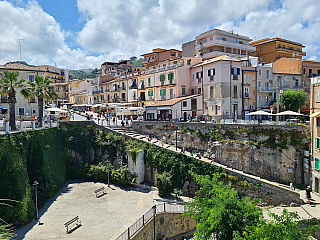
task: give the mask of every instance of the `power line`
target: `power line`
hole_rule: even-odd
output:
[[[54,18],[55,18],[68,22],[84,27],[97,31],[119,38],[129,41],[137,43],[141,45],[144,45],[150,47],[155,48],[157,48],[148,44],[136,41],[125,37],[119,36],[115,34],[105,31],[95,28],[82,24],[66,19],[53,15],[49,14],[46,12],[40,11],[27,7],[20,5],[16,3],[13,3],[9,2],[13,5],[15,5],[22,8],[37,12],[43,14],[48,15]]]

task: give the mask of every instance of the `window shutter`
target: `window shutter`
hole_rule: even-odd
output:
[[[201,70],[201,78],[203,78],[203,72]]]
[[[171,87],[170,91],[170,95],[173,95],[173,89]]]
[[[315,169],[319,169],[319,159],[317,158],[315,158]]]
[[[162,96],[162,89],[160,89],[160,96]]]
[[[213,75],[215,75],[215,69],[211,69],[213,70]]]
[[[320,149],[320,138],[317,138],[317,149]]]
[[[171,75],[170,77],[171,74],[169,72],[168,76],[168,80],[171,80]]]
[[[231,69],[231,73],[233,76],[234,72],[234,69],[232,67]]]
[[[151,96],[153,96],[153,90],[151,90]]]
[[[163,89],[163,96],[167,95],[166,94],[166,89]]]
[[[237,75],[240,75],[240,68],[237,68]]]
[[[175,79],[174,78],[174,73],[170,73],[172,74],[171,80]]]
[[[318,138],[315,138],[315,148],[318,149]]]
[[[209,69],[208,72],[208,76],[211,76],[211,69]]]
[[[150,96],[150,91],[148,91],[148,96]]]

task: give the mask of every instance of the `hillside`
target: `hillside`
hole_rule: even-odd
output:
[[[69,73],[72,77],[72,79],[80,79],[93,78],[97,77],[101,75],[101,69],[94,68],[96,69],[84,69],[74,70],[70,70]]]

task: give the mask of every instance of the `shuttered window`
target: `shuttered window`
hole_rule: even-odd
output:
[[[315,158],[315,169],[318,169],[319,171],[319,159],[317,158]]]

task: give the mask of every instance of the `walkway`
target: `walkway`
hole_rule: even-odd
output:
[[[49,200],[46,206],[40,212],[40,225],[36,224],[35,220],[28,224],[17,230],[17,235],[14,239],[20,240],[21,239],[35,240],[40,239],[75,239],[79,240],[96,239],[115,239],[154,205],[154,191],[144,190],[136,188],[120,188],[113,185],[107,186],[107,184],[96,182],[68,181],[60,192],[53,199]],[[77,216],[79,216],[82,226],[71,233],[67,235],[64,223]],[[94,191],[102,187],[106,188],[107,193],[97,199]]]

